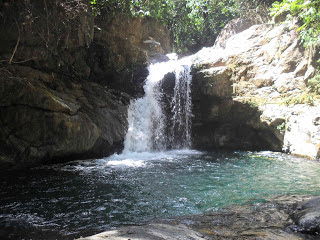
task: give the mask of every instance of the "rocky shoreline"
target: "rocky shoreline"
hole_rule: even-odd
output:
[[[242,205],[230,207],[202,215],[195,215],[176,217],[153,221],[154,222],[145,225],[129,226],[124,226],[92,236],[78,239],[81,240],[101,240],[105,239],[112,240],[135,240],[139,239],[148,240],[155,240],[170,239],[174,240],[183,239],[191,239],[195,240],[212,239],[267,239],[280,240],[319,239],[320,225],[320,197],[308,195],[279,195],[266,199],[257,199]]]

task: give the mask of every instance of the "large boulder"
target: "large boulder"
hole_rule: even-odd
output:
[[[304,201],[298,205],[292,215],[292,217],[296,225],[292,227],[296,231],[307,233],[315,234],[319,235],[320,231],[320,197],[315,197]]]
[[[135,96],[143,94],[142,84],[148,73],[147,67],[150,62],[165,59],[165,54],[171,51],[169,32],[163,25],[151,18],[135,18],[120,14],[114,15],[109,12],[103,12],[94,18],[88,1],[75,0],[66,2],[61,0],[48,0],[46,1],[13,1],[0,5],[1,12],[0,17],[0,32],[2,37],[0,41],[0,50],[1,62],[9,61],[13,55],[13,63],[22,63],[35,69],[63,73],[73,77],[88,79],[101,85],[120,90]]]
[[[288,120],[287,128],[285,133],[284,144],[284,151],[292,153],[298,155],[307,156],[313,159],[320,159],[320,137],[319,139],[320,134],[319,119],[320,118],[319,109],[315,107],[312,107],[311,111],[302,112],[300,115],[298,112],[298,115],[292,114]]]
[[[0,114],[1,127],[0,136],[0,165],[9,167],[33,165],[53,161],[67,161],[73,159],[93,158],[106,156],[121,149],[127,128],[127,106],[129,102],[129,96],[104,88],[97,84],[83,81],[74,81],[61,75],[48,74],[26,67],[16,67],[8,68],[6,73],[0,76],[1,89]]]

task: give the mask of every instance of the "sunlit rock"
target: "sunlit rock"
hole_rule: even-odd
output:
[[[193,78],[194,132],[194,146],[209,149],[216,148],[258,150],[265,149],[283,151],[312,158],[319,158],[319,129],[311,122],[319,117],[318,109],[320,104],[308,93],[307,80],[314,76],[315,70],[313,56],[302,47],[299,41],[297,29],[297,19],[277,25],[266,24],[254,25],[243,24],[238,20],[232,21],[222,32],[213,47],[203,49],[194,55],[193,62]]]
[[[287,115],[287,121],[285,134],[284,139],[284,151],[299,155],[307,156],[313,159],[316,159],[320,157],[320,127],[318,121],[317,121],[320,117],[320,112],[318,107],[306,106],[298,106],[300,107],[295,107],[291,113]]]

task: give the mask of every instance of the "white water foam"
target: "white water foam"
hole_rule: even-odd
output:
[[[136,152],[141,152],[162,151],[167,149],[169,142],[171,146],[187,148],[191,146],[191,77],[190,72],[191,58],[185,58],[177,60],[176,56],[171,54],[170,60],[166,62],[157,63],[149,65],[149,73],[144,86],[145,96],[131,102],[128,112],[128,131],[125,140],[123,153]],[[172,115],[170,136],[165,135],[166,114],[165,116],[161,101],[162,93],[160,84],[164,77],[167,73],[175,73],[176,81],[175,79],[174,95],[171,104]],[[180,136],[178,140],[176,134]]]
[[[172,146],[176,148],[191,148],[191,121],[192,113],[191,90],[191,85],[192,77],[190,73],[191,71],[191,57],[185,58],[176,66],[175,71],[175,79],[174,95],[171,104],[171,108],[173,113],[171,130],[170,134],[171,134],[170,138]]]
[[[181,159],[185,157],[188,157],[192,155],[200,155],[204,152],[193,150],[182,149],[184,150],[174,150],[159,152],[130,152],[119,154],[115,154],[111,156],[106,159],[100,160],[99,166],[120,167],[147,167],[153,163],[158,161],[165,162],[171,162],[177,159]]]

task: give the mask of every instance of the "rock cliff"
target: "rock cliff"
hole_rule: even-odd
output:
[[[315,53],[306,51],[300,44],[297,31],[298,22],[294,20],[280,24],[249,24],[240,19],[231,22],[220,35],[213,47],[203,49],[195,55],[193,67],[193,100],[194,112],[193,131],[194,147],[209,149],[215,148],[234,149],[283,151],[312,158],[320,158],[319,97],[309,91],[307,81],[315,74],[316,62]]]
[[[161,56],[170,50],[168,31],[160,24],[150,19],[131,18],[122,16],[93,17],[87,1],[47,1],[15,1],[0,3],[0,78],[0,164],[2,168],[28,166],[48,162],[67,161],[78,159],[103,157],[122,149],[123,142],[127,129],[127,107],[131,98],[143,93],[141,86],[147,73],[147,66],[150,61]]]

